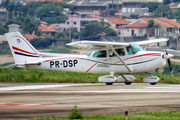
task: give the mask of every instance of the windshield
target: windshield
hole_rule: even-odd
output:
[[[91,56],[91,55],[93,51],[91,51],[91,52],[87,54],[87,56]]]
[[[136,54],[136,53],[140,51],[144,51],[138,44],[134,43],[130,43],[128,47],[127,48],[128,55]]]

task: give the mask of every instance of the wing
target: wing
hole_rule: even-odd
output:
[[[157,43],[161,42],[165,42],[169,39],[156,39],[152,40],[147,40],[145,41],[133,42],[139,45],[145,45]]]
[[[79,42],[74,42],[66,44],[67,45],[79,48],[85,48],[89,49],[87,48],[92,49],[106,49],[107,47],[111,47],[111,46],[115,48],[118,47],[129,46],[129,43],[125,43],[113,42],[109,42],[95,41],[77,41]]]

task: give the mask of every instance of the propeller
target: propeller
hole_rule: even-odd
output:
[[[169,54],[168,53],[166,49],[166,59],[167,59],[170,71],[171,74],[173,74],[173,71],[171,63],[170,58],[174,56],[175,55]]]

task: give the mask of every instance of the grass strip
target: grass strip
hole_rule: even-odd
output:
[[[180,116],[180,111],[159,111],[157,112],[152,112],[140,113],[136,113],[130,114],[129,113],[128,118],[127,120],[179,120]],[[83,116],[83,120],[126,120],[126,117],[124,114],[112,114],[108,115],[95,115],[87,116]],[[67,117],[57,117],[53,115],[52,116],[45,118],[32,118],[29,120],[69,120],[69,118]]]
[[[98,77],[105,75],[108,75],[106,74],[100,74],[86,73],[68,72],[53,71],[37,70],[19,69],[16,68],[15,70],[10,68],[0,68],[0,82],[3,83],[43,83],[98,83]],[[162,79],[164,80],[160,80],[158,83],[162,83],[179,84],[180,82],[180,76],[179,74],[173,75],[154,74],[153,74],[154,76],[158,76],[160,79],[164,78]],[[144,78],[149,76],[149,74],[135,74],[136,80],[133,82],[138,83],[139,83],[143,82],[142,77]],[[115,74],[116,77],[120,75],[116,74]]]

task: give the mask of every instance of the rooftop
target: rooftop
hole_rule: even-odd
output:
[[[105,18],[106,20],[112,22],[110,23],[121,24],[128,24],[130,23],[126,21],[121,18]]]
[[[43,21],[39,21],[41,24],[48,25],[48,23]]]
[[[25,34],[24,37],[29,41],[32,39],[36,38],[40,38],[39,37],[35,35],[31,35]]]
[[[39,26],[38,29],[43,32],[58,32],[58,31],[54,29],[41,26]]]
[[[173,21],[167,18],[139,18],[141,19],[147,23],[148,23],[148,20],[152,20],[157,23],[167,27],[173,28],[174,27],[180,27],[180,23]]]
[[[112,4],[112,0],[73,0],[67,3],[70,4],[71,4],[75,6],[109,6],[107,5]],[[114,0],[113,3],[114,5],[121,4],[123,3],[121,2],[126,3],[142,3],[157,2],[163,2],[163,0],[121,0],[123,1],[120,0],[116,1],[118,0]]]
[[[130,24],[122,26],[118,26],[117,28],[123,28],[121,27],[128,28],[144,28],[148,27],[148,24],[146,23],[132,23],[134,24]]]
[[[50,25],[46,28],[51,28],[52,29],[59,25],[60,24],[52,24]]]

